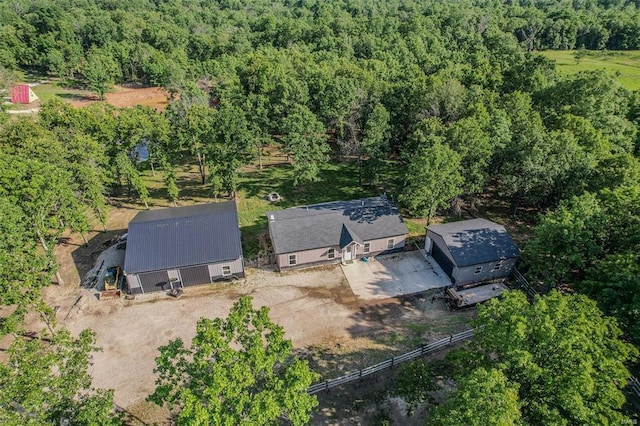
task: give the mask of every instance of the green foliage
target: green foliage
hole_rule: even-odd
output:
[[[156,359],[157,367],[154,371],[159,375],[156,389],[149,399],[159,405],[180,406],[180,411],[176,419],[178,424],[275,424],[284,419],[295,425],[307,424],[311,411],[317,404],[316,398],[307,394],[308,387],[318,376],[309,370],[307,363],[292,357],[292,346],[290,341],[285,339],[283,329],[269,320],[267,308],[253,309],[251,297],[243,296],[235,303],[226,319],[199,319],[191,348],[185,348],[181,340],[177,339],[159,348],[160,356]]]
[[[100,51],[96,49],[89,52],[85,63],[82,70],[83,75],[90,89],[99,95],[100,100],[104,100],[104,94],[111,90],[120,72],[118,65],[108,52]]]
[[[415,155],[409,164],[405,178],[406,185],[399,199],[409,210],[414,215],[426,215],[430,218],[438,207],[445,207],[451,199],[460,193],[463,180],[460,174],[460,158],[457,153],[441,143],[437,142],[431,146],[424,149]]]
[[[474,370],[465,378],[459,381],[457,388],[453,394],[448,397],[444,405],[438,406],[433,413],[433,417],[428,420],[428,424],[457,426],[458,425],[482,426],[489,425],[502,426],[519,425],[523,424],[521,410],[522,403],[519,399],[518,392],[519,385],[510,382],[501,370],[479,368]]]
[[[7,363],[0,363],[0,387],[4,390],[0,394],[0,423],[8,425],[35,425],[67,423],[73,425],[121,425],[120,417],[114,413],[113,392],[91,388],[91,379],[87,371],[91,363],[91,352],[95,350],[95,334],[85,329],[77,339],[71,337],[67,331],[59,331],[49,340],[17,338],[8,349],[9,359]]]
[[[408,413],[411,414],[418,404],[422,403],[430,399],[429,392],[436,390],[435,377],[430,367],[422,360],[419,360],[403,365],[396,380],[395,387],[391,393],[404,399],[408,406]]]
[[[544,297],[537,297],[531,305],[522,292],[508,292],[501,301],[493,300],[479,308],[477,324],[481,331],[478,337],[478,349],[488,355],[487,361],[490,367],[501,371],[518,390],[522,416],[527,424],[616,424],[626,420],[620,410],[625,400],[621,389],[625,384],[629,375],[624,362],[637,356],[637,350],[632,346],[620,340],[621,332],[613,318],[604,317],[593,301],[581,295],[563,295],[555,291]]]

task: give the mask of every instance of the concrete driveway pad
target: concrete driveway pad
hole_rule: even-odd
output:
[[[413,251],[374,257],[367,262],[359,260],[351,264],[342,265],[343,271],[355,295],[363,300],[380,299],[417,293],[428,290],[447,286],[451,284],[450,280],[435,261],[421,251]]]

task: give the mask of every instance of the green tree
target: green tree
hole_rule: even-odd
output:
[[[504,294],[501,301],[494,299],[481,306],[478,311],[477,352],[482,355],[488,368],[498,369],[516,387],[521,405],[522,419],[528,424],[622,424],[626,419],[620,410],[626,399],[621,390],[626,384],[629,373],[624,363],[636,357],[639,352],[633,346],[620,340],[622,333],[613,318],[605,317],[593,301],[582,295],[563,295],[555,291],[546,296],[538,297],[530,305],[524,293],[515,291]]]
[[[396,396],[403,398],[408,407],[407,410],[410,415],[418,404],[422,403],[430,399],[429,392],[437,390],[435,382],[435,376],[431,368],[422,360],[418,360],[407,364],[403,365],[398,376],[392,393]]]
[[[609,255],[596,261],[594,265],[586,271],[586,278],[576,286],[581,292],[585,293],[596,300],[600,308],[607,314],[617,318],[621,326],[633,340],[637,344],[640,340],[640,257],[637,249],[631,252]]]
[[[99,49],[96,49],[88,53],[86,61],[82,69],[83,75],[90,89],[99,95],[100,100],[104,100],[106,93],[111,90],[117,78],[120,74],[120,70],[118,65],[109,53]]]
[[[447,398],[445,404],[437,407],[427,424],[450,426],[466,425],[473,426],[510,426],[523,424],[520,411],[522,403],[518,395],[518,385],[510,382],[501,370],[493,369],[478,368],[470,373],[466,378],[460,380],[454,393]]]
[[[121,417],[114,412],[113,391],[91,388],[91,378],[87,371],[91,363],[91,352],[96,350],[94,333],[85,329],[76,340],[66,331],[58,331],[49,339],[36,339],[17,338],[8,349],[8,362],[0,364],[0,422],[5,425],[57,425],[61,424],[80,425],[121,425]]]
[[[371,184],[377,180],[380,167],[382,161],[389,149],[388,140],[390,129],[389,123],[390,117],[389,113],[382,104],[377,103],[368,116],[364,126],[359,157],[364,164],[360,167],[364,169],[365,175]]]
[[[269,320],[267,307],[254,310],[251,297],[243,296],[235,303],[226,319],[199,319],[191,348],[185,348],[181,340],[177,339],[159,348],[160,356],[156,359],[157,387],[149,399],[159,405],[167,403],[171,407],[177,405],[181,408],[176,420],[178,424],[202,425],[213,424],[276,424],[283,419],[297,426],[308,423],[311,411],[317,404],[316,398],[307,394],[307,389],[317,375],[310,370],[306,362],[292,357],[292,345],[290,340],[285,339],[283,329]]]
[[[409,210],[413,214],[419,216],[427,215],[427,225],[429,225],[432,217],[438,207],[445,207],[450,200],[460,193],[463,180],[460,174],[460,156],[441,142],[436,142],[431,146],[423,149],[415,155],[409,164],[405,176],[405,187],[399,199]]]
[[[306,182],[312,182],[317,180],[322,166],[328,159],[329,147],[326,142],[326,136],[324,126],[306,106],[296,105],[287,117],[282,120],[282,125],[284,152],[293,157],[294,161],[293,169],[294,187]]]

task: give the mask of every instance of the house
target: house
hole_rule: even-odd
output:
[[[13,87],[11,93],[11,102],[21,104],[29,104],[39,99],[32,90],[29,85],[25,84],[20,84]]]
[[[427,227],[425,246],[425,252],[432,256],[450,278],[453,284],[458,285],[508,277],[514,268],[520,252],[518,248],[503,226],[485,219],[473,219]]]
[[[349,262],[361,257],[394,252],[403,250],[408,230],[395,205],[384,196],[348,201],[338,201],[267,212],[270,236],[276,258],[276,263],[279,271],[297,267],[338,262]]]
[[[135,294],[166,290],[210,283],[218,280],[244,277],[243,259],[236,203],[232,201],[224,202],[146,211],[140,212],[129,224],[125,256],[124,271],[130,293]]]

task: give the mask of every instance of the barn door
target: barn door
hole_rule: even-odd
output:
[[[154,272],[139,274],[140,283],[145,293],[150,292],[167,290],[170,289],[169,280],[169,276],[167,271],[157,271],[159,272]]]
[[[446,255],[440,248],[437,244],[433,244],[432,251],[432,256],[441,267],[448,277],[453,280],[452,274],[454,266],[450,259]]]
[[[202,284],[206,284],[211,282],[211,278],[209,273],[209,269],[207,265],[200,265],[202,266],[197,266],[185,268],[180,268],[180,274],[182,278],[182,282],[184,286],[198,285]]]

